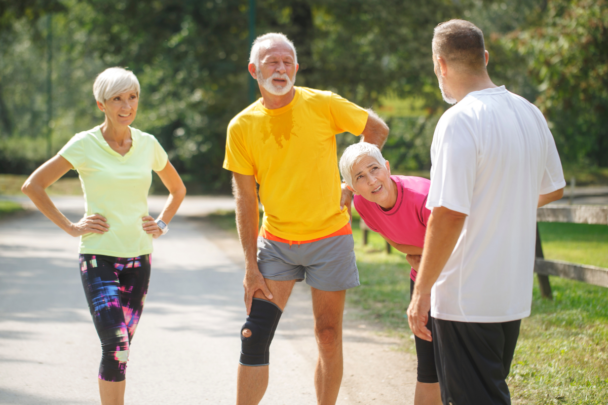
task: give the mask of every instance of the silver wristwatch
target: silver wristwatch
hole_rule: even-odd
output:
[[[155,220],[155,221],[161,230],[163,235],[165,235],[169,230],[168,225],[163,221],[159,219]]]

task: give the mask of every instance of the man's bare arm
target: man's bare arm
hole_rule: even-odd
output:
[[[253,175],[244,175],[233,172],[233,192],[236,202],[236,220],[239,237],[244,251],[246,272],[244,281],[245,295],[245,302],[248,314],[250,313],[251,305],[254,293],[260,289],[268,299],[272,299],[272,295],[265,283],[257,264],[257,240],[259,228],[259,212],[256,185],[255,179]]]
[[[362,137],[361,141],[374,144],[381,149],[386,141],[389,133],[389,128],[385,122],[372,110],[368,108],[368,119],[365,127],[362,133]]]
[[[439,276],[453,251],[465,223],[466,215],[443,207],[435,207],[429,219],[427,230],[425,237],[424,252],[418,273],[410,305],[408,309],[408,320],[413,333],[420,338],[428,341],[432,340],[431,333],[425,326],[428,320],[428,312],[430,308],[430,299],[432,287]]]
[[[539,208],[552,202],[561,199],[563,196],[564,190],[563,188],[547,194],[543,194],[539,195],[538,206]]]

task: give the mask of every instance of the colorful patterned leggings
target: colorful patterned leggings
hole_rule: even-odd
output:
[[[141,316],[150,278],[151,260],[150,254],[133,258],[120,258],[100,255],[80,254],[80,260],[81,278],[92,317],[101,342],[102,350],[102,357],[99,372],[99,379],[116,382],[125,380],[125,375],[131,341]]]

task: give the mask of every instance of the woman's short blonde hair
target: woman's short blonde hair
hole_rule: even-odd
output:
[[[135,90],[139,97],[140,91],[140,85],[136,76],[130,71],[120,67],[113,67],[105,70],[97,76],[93,86],[93,91],[95,99],[100,102],[103,103],[114,96],[125,92]]]
[[[376,145],[364,142],[360,142],[347,147],[342,156],[339,163],[339,168],[343,178],[347,185],[353,188],[352,170],[353,166],[365,156],[369,156],[375,159],[380,165],[384,166],[386,161],[384,159],[380,150]]]

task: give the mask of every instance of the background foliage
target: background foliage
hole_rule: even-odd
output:
[[[104,116],[95,107],[91,89],[95,76],[107,66],[127,66],[137,74],[143,89],[136,126],[157,136],[181,174],[200,184],[205,191],[228,190],[228,173],[222,170],[226,126],[233,116],[248,105],[248,0],[153,0],[145,2],[134,0],[0,0],[0,173],[26,174],[58,150],[73,134],[99,124]],[[295,40],[300,64],[298,85],[332,90],[363,106],[376,108],[390,124],[391,134],[385,152],[396,171],[429,170],[429,149],[435,123],[447,106],[441,99],[432,68],[430,45],[433,29],[439,22],[454,18],[470,19],[483,29],[491,58],[489,70],[494,81],[536,103],[546,113],[566,167],[608,167],[608,142],[605,135],[606,122],[608,58],[606,32],[608,17],[604,0],[516,0],[512,1],[452,0],[257,0],[257,34],[279,30]],[[52,12],[52,144],[48,147],[47,87],[48,17]],[[354,139],[345,134],[338,138],[342,148]]]

